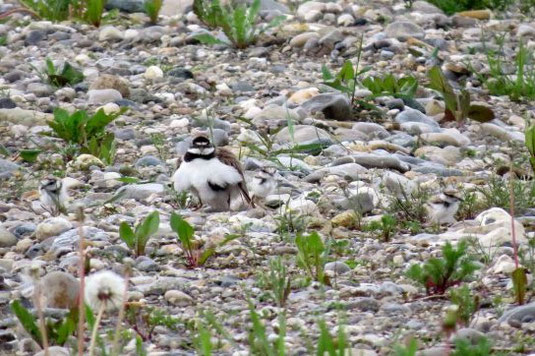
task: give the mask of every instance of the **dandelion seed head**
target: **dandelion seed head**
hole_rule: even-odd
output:
[[[88,276],[85,285],[85,300],[94,311],[98,310],[102,307],[108,311],[116,309],[120,306],[123,301],[123,297],[125,290],[125,282],[123,278],[114,272],[108,271],[101,271]]]

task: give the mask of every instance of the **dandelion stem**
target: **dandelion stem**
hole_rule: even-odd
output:
[[[48,338],[43,311],[41,303],[42,294],[40,282],[38,280],[35,284],[34,297],[34,302],[37,312],[39,320],[39,327],[42,339],[42,344],[44,351],[44,356],[49,356],[49,349]]]
[[[125,275],[125,287],[124,292],[122,298],[122,302],[120,307],[119,312],[118,320],[116,326],[111,355],[115,355],[119,356],[119,338],[121,330],[122,325],[122,321],[124,317],[125,312],[125,308],[127,300],[128,287],[130,274],[130,268],[127,268]]]
[[[93,356],[94,352],[95,344],[96,346],[97,333],[100,323],[103,314],[105,309],[106,303],[101,303],[93,328],[92,333],[90,346],[89,351],[89,356]]]

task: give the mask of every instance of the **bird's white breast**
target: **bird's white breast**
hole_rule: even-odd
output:
[[[174,186],[176,191],[183,191],[193,187],[202,194],[202,192],[206,190],[208,182],[219,186],[234,185],[242,181],[242,176],[234,167],[224,164],[216,158],[206,160],[198,158],[188,162],[183,162],[173,176]]]

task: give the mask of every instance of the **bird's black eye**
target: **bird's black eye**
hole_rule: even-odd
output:
[[[207,137],[198,137],[194,139],[192,143],[196,146],[207,146],[211,143],[210,142]]]

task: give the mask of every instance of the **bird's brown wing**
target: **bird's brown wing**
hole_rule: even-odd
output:
[[[238,171],[242,178],[242,181],[238,185],[242,195],[245,200],[251,207],[255,207],[254,203],[250,197],[247,187],[245,183],[245,179],[242,168],[240,163],[234,154],[228,150],[221,148],[216,148],[216,156],[221,162],[234,168]]]

